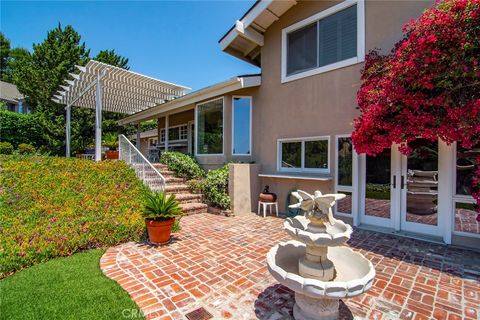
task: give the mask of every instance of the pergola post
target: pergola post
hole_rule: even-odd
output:
[[[168,129],[169,127],[169,115],[166,115],[165,118],[165,152],[168,152],[169,133]]]
[[[71,119],[71,107],[72,106],[68,105],[66,107],[66,156],[67,158],[70,157],[70,151],[71,133],[70,129],[71,127],[70,123]]]
[[[139,151],[141,150],[141,126],[140,121],[137,125],[136,140],[136,146]]]
[[[95,161],[101,161],[102,139],[102,84],[100,75],[97,76],[96,91],[95,100],[96,112],[96,116],[95,137]]]

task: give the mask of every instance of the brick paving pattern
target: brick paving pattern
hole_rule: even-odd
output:
[[[216,319],[292,319],[293,293],[287,288],[278,284],[268,273],[265,260],[266,253],[274,244],[289,239],[282,229],[283,219],[274,217],[261,218],[253,214],[233,217],[225,217],[202,213],[182,218],[182,228],[170,245],[156,248],[132,242],[109,248],[101,260],[101,268],[106,275],[116,281],[131,295],[148,319],[186,319],[185,314],[201,306],[205,307]],[[374,264],[377,274],[374,284],[368,292],[352,299],[346,299],[341,302],[341,319],[361,318],[378,319],[478,319],[480,315],[480,253],[411,239],[356,229],[348,245],[365,255]]]

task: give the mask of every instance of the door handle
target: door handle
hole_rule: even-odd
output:
[[[396,175],[394,175],[393,178],[393,183],[392,184],[393,188],[396,188]]]
[[[404,182],[405,179],[403,174],[401,177],[401,189],[404,189],[405,185],[405,180]]]

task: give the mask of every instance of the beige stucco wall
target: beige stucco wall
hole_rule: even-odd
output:
[[[262,172],[271,173],[276,172],[277,151],[277,139],[331,135],[330,150],[331,177],[334,177],[334,148],[335,144],[334,135],[351,133],[353,120],[358,114],[356,99],[356,93],[360,85],[360,73],[363,63],[281,84],[281,39],[282,29],[338,3],[323,1],[299,1],[266,31],[262,51],[262,84],[254,97],[253,122],[253,159],[262,165]],[[367,1],[365,5],[366,9],[366,52],[375,48],[381,48],[389,52],[392,45],[402,37],[401,29],[410,19],[418,17],[424,9],[434,2],[428,1]],[[289,190],[299,188],[309,191],[319,189],[325,192],[333,191],[335,181],[325,182],[264,178],[261,184],[269,184],[272,191],[279,194],[279,208],[284,208]]]
[[[232,209],[235,214],[242,214],[254,212],[257,210],[257,203],[258,195],[261,191],[258,176],[260,165],[256,164],[234,163],[229,163],[229,195],[231,199]]]

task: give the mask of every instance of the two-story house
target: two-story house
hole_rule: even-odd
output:
[[[261,75],[242,75],[194,92],[123,119],[122,124],[158,119],[158,139],[162,144],[161,150],[169,150],[169,141],[185,141],[187,150],[208,170],[230,162],[244,162],[244,166],[233,166],[230,177],[234,211],[256,211],[256,196],[264,185],[270,185],[270,190],[278,194],[280,211],[287,213],[291,190],[302,189],[306,191],[341,192],[349,195],[337,205],[336,214],[354,225],[447,243],[477,247],[480,240],[480,225],[476,222],[471,193],[471,179],[474,173],[474,153],[441,142],[432,143],[419,139],[414,153],[408,157],[402,156],[395,145],[376,157],[355,154],[350,137],[354,120],[358,115],[356,95],[360,85],[360,73],[366,53],[376,47],[387,53],[403,37],[402,28],[410,19],[418,17],[434,1],[368,1],[360,0],[338,1],[261,1],[255,3],[219,41],[222,51],[262,68]],[[184,135],[177,127],[184,128]]]

